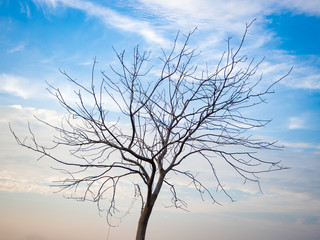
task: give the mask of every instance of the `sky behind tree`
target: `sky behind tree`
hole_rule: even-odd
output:
[[[178,183],[181,196],[188,202],[190,213],[165,207],[168,201],[169,191],[164,189],[150,221],[147,239],[223,239],[266,239],[314,240],[320,237],[320,120],[320,2],[316,0],[298,0],[268,1],[232,0],[228,1],[210,0],[133,0],[129,1],[101,0],[0,0],[0,147],[0,235],[7,239],[39,240],[68,239],[107,239],[109,229],[104,218],[99,216],[95,204],[65,200],[60,193],[54,194],[50,184],[62,176],[50,168],[52,164],[43,160],[37,161],[37,155],[18,146],[9,130],[8,123],[22,136],[27,136],[28,121],[33,125],[38,136],[47,142],[49,134],[33,119],[35,115],[49,122],[58,123],[64,113],[55,100],[46,90],[48,83],[61,88],[69,99],[73,101],[73,90],[66,82],[59,69],[84,83],[90,79],[93,59],[98,60],[96,77],[100,79],[99,70],[110,71],[109,65],[117,66],[116,57],[113,48],[119,51],[126,50],[130,60],[132,49],[138,44],[141,49],[152,51],[151,57],[157,59],[161,54],[161,49],[169,50],[178,31],[184,35],[196,28],[189,45],[201,52],[200,60],[214,67],[226,47],[226,39],[232,36],[232,44],[238,45],[247,24],[256,19],[250,28],[242,52],[257,61],[265,58],[257,74],[263,74],[263,84],[268,85],[286,73],[293,67],[291,74],[274,87],[275,93],[267,99],[268,103],[255,108],[251,115],[274,120],[264,128],[252,132],[261,139],[273,139],[285,146],[284,150],[260,153],[266,158],[280,160],[291,169],[261,176],[263,195],[256,186],[245,185],[225,168],[217,169],[223,177],[231,194],[237,201],[232,203],[218,191],[216,196],[224,206],[212,205],[209,200],[202,202],[196,191],[184,186],[183,182]],[[136,203],[128,216],[115,219],[120,227],[110,229],[109,239],[134,239],[140,204]],[[124,201],[133,196],[132,189],[124,185],[121,194]],[[190,168],[199,168],[200,173],[206,173],[206,169],[191,162]],[[107,106],[112,113],[116,106]]]

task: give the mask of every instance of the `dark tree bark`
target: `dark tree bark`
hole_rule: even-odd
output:
[[[136,238],[136,240],[144,240],[145,238],[147,228],[149,219],[151,215],[152,211],[156,201],[159,194],[164,180],[164,176],[160,176],[157,183],[156,188],[155,186],[154,192],[149,194],[149,191],[148,193],[147,200],[143,209],[140,216],[138,223]]]
[[[62,189],[85,189],[80,200],[91,200],[99,203],[106,195],[110,199],[107,211],[108,221],[117,210],[116,204],[118,184],[125,178],[134,177],[140,181],[134,184],[136,195],[141,198],[141,214],[138,224],[136,240],[145,240],[147,226],[154,206],[162,187],[166,186],[171,190],[173,207],[186,208],[186,203],[178,197],[174,182],[167,176],[168,172],[183,176],[190,180],[202,198],[206,194],[213,203],[217,203],[213,193],[200,179],[194,169],[184,169],[181,163],[189,160],[206,162],[219,189],[232,199],[221,182],[215,164],[217,157],[228,165],[246,181],[251,181],[259,184],[258,174],[285,169],[276,161],[266,161],[257,157],[254,152],[261,149],[277,149],[276,143],[255,139],[246,134],[248,130],[265,126],[270,121],[246,116],[245,110],[265,102],[266,95],[273,93],[272,88],[280,79],[275,80],[272,84],[262,91],[257,87],[262,80],[262,76],[256,76],[256,72],[261,62],[248,61],[246,55],[239,55],[250,23],[246,28],[240,45],[235,48],[231,47],[230,38],[227,43],[227,50],[223,53],[217,66],[193,64],[200,54],[188,46],[192,32],[182,38],[178,33],[170,52],[163,51],[162,65],[157,74],[158,79],[151,81],[147,78],[152,74],[145,66],[149,61],[150,53],[140,51],[138,47],[134,50],[132,65],[126,63],[125,52],[115,53],[119,62],[118,68],[111,67],[114,76],[101,71],[103,78],[97,85],[94,77],[96,62],[93,63],[91,85],[87,86],[73,79],[65,72],[61,71],[68,81],[80,90],[75,91],[78,100],[76,104],[68,103],[60,90],[50,85],[49,91],[53,94],[68,113],[59,126],[53,125],[40,119],[38,120],[57,132],[53,146],[44,146],[38,141],[30,127],[31,138],[21,140],[11,128],[18,143],[64,166],[61,170],[68,175],[64,180],[57,184]],[[62,157],[57,154],[63,148],[70,148],[70,157]],[[111,103],[117,106],[118,111],[109,113],[106,106]],[[122,123],[129,123],[129,127],[123,127]],[[183,43],[178,42],[184,37]]]

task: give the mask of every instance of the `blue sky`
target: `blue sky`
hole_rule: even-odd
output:
[[[268,98],[268,103],[257,108],[253,114],[274,120],[266,127],[253,133],[259,137],[276,140],[287,148],[281,151],[261,153],[267,158],[282,160],[284,165],[292,169],[265,175],[261,178],[263,194],[254,186],[242,184],[236,176],[230,174],[227,169],[221,169],[228,188],[237,201],[232,203],[217,193],[224,207],[213,205],[208,201],[202,201],[197,194],[181,184],[181,192],[189,204],[189,213],[164,207],[168,193],[164,191],[152,216],[147,235],[149,239],[174,239],[176,235],[186,240],[200,238],[204,240],[214,239],[267,239],[314,240],[320,237],[320,126],[320,2],[316,0],[285,0],[281,1],[221,0],[136,0],[126,1],[90,0],[0,0],[0,147],[0,236],[11,240],[96,239],[106,239],[108,229],[105,219],[99,216],[95,205],[91,203],[81,203],[65,199],[59,194],[53,194],[49,184],[61,176],[49,167],[53,165],[45,161],[36,161],[37,155],[18,146],[9,131],[8,122],[23,136],[27,135],[27,121],[33,123],[39,136],[45,141],[48,133],[38,126],[32,115],[57,123],[64,113],[46,89],[46,81],[61,88],[72,100],[72,90],[65,83],[59,69],[84,82],[90,78],[93,57],[98,59],[98,69],[108,70],[110,64],[117,64],[112,47],[120,51],[126,49],[129,53],[136,44],[147,50],[152,50],[152,56],[159,56],[161,48],[170,49],[170,44],[179,29],[184,34],[198,26],[190,44],[202,52],[201,59],[213,62],[225,51],[227,37],[232,35],[234,44],[241,38],[246,23],[256,19],[249,32],[243,51],[249,57],[257,59],[265,58],[259,73],[263,73],[265,85],[270,83],[293,67],[292,73],[275,87],[275,93]],[[122,223],[117,227],[110,230],[109,239],[134,239],[139,205],[129,215],[122,219],[114,220]],[[121,192],[125,200],[131,190]]]

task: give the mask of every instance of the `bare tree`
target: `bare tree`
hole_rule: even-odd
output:
[[[277,149],[275,142],[268,142],[254,139],[246,133],[249,129],[264,127],[269,121],[245,116],[245,110],[265,101],[265,96],[273,92],[271,88],[282,78],[275,81],[262,91],[257,87],[263,77],[255,75],[261,62],[248,61],[246,56],[240,54],[250,24],[248,24],[240,44],[235,48],[227,40],[227,48],[216,66],[194,64],[199,54],[188,45],[192,32],[185,36],[177,35],[169,52],[163,51],[162,64],[155,74],[159,77],[153,82],[148,79],[153,68],[146,69],[145,64],[149,62],[150,52],[140,52],[138,47],[134,48],[133,63],[127,64],[124,52],[115,52],[119,62],[118,69],[111,67],[114,78],[102,71],[102,80],[96,83],[94,77],[96,61],[93,62],[91,84],[87,86],[72,78],[65,72],[61,71],[68,81],[78,88],[76,105],[66,101],[60,89],[50,86],[50,91],[67,111],[69,115],[57,126],[39,119],[43,123],[58,133],[53,140],[54,146],[44,146],[37,141],[31,129],[29,141],[21,139],[11,130],[19,144],[63,165],[63,170],[68,176],[58,184],[63,189],[76,189],[85,186],[85,191],[82,196],[82,200],[90,199],[96,202],[101,201],[106,194],[111,198],[107,209],[108,219],[116,212],[117,188],[124,178],[137,177],[134,186],[136,194],[141,200],[141,213],[138,224],[136,236],[137,240],[145,239],[146,230],[151,213],[163,185],[167,185],[171,191],[173,205],[178,208],[186,208],[186,203],[178,197],[175,184],[168,176],[169,172],[187,177],[202,197],[206,194],[215,203],[217,202],[210,187],[200,179],[194,171],[181,168],[182,163],[189,160],[196,162],[202,160],[206,161],[218,188],[233,200],[224,187],[215,169],[215,159],[223,160],[246,181],[251,181],[260,184],[257,174],[284,169],[278,162],[264,160],[256,156],[255,152],[260,149]],[[70,156],[60,157],[56,154],[60,147],[70,147]],[[106,104],[116,104],[118,111],[107,112]],[[92,102],[88,103],[84,95],[90,96]],[[128,123],[124,129],[123,123]]]

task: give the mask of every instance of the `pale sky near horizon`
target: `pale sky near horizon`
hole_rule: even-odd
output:
[[[46,90],[46,82],[62,88],[68,96],[74,90],[67,87],[59,69],[64,70],[71,76],[85,82],[90,77],[93,58],[98,59],[97,69],[109,71],[109,65],[117,64],[113,48],[119,51],[126,49],[129,56],[133,47],[139,44],[141,49],[152,50],[152,56],[159,56],[161,49],[169,49],[177,32],[186,33],[198,27],[189,44],[202,52],[200,58],[209,63],[222,54],[226,47],[226,39],[231,36],[235,44],[242,35],[246,24],[256,19],[249,32],[242,52],[258,61],[265,57],[258,74],[263,73],[264,84],[270,83],[286,73],[293,67],[291,74],[274,87],[275,93],[269,96],[266,104],[259,106],[254,114],[273,121],[265,127],[252,132],[260,138],[276,140],[286,147],[280,151],[262,152],[266,159],[279,160],[290,169],[261,176],[263,195],[255,185],[243,185],[240,179],[224,169],[217,170],[226,176],[227,189],[237,201],[231,202],[219,192],[216,196],[223,206],[212,205],[209,199],[202,201],[196,191],[177,183],[181,196],[189,205],[189,212],[166,207],[168,191],[162,193],[151,218],[147,233],[147,239],[154,240],[166,239],[203,240],[219,239],[223,240],[242,239],[320,240],[320,50],[320,1],[314,0],[257,0],[129,0],[0,0],[0,191],[0,238],[6,240],[79,240],[96,239],[123,240],[134,239],[140,205],[136,201],[127,216],[113,220],[120,226],[109,229],[104,216],[100,217],[95,204],[66,199],[48,185],[62,176],[51,168],[53,164],[43,160],[37,161],[37,155],[18,146],[9,130],[9,122],[20,136],[28,136],[28,120],[33,125],[38,136],[46,141],[47,132],[37,125],[34,115],[51,122],[59,122],[64,112],[55,100]],[[125,188],[119,195],[124,199],[131,199],[133,189]]]

